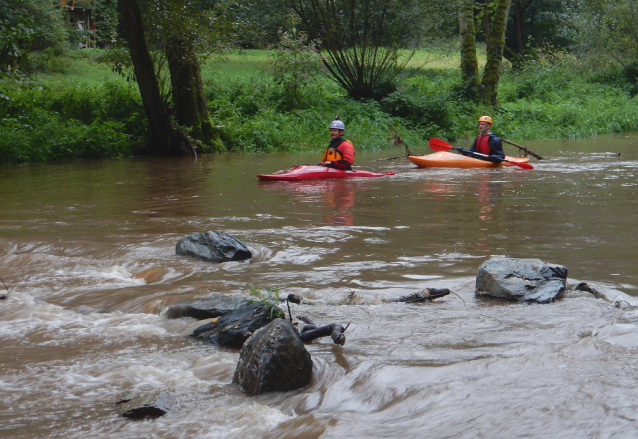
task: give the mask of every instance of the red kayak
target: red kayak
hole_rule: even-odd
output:
[[[272,174],[261,174],[256,176],[261,180],[284,181],[313,180],[339,178],[370,177],[381,177],[395,174],[395,172],[388,172],[378,173],[362,170],[341,170],[322,166],[310,165],[300,165]]]

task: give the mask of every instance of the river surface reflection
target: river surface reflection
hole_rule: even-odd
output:
[[[473,298],[473,282],[478,266],[493,254],[537,258],[568,267],[570,280],[597,281],[638,297],[638,198],[638,135],[621,135],[594,139],[528,142],[546,161],[531,160],[533,172],[512,168],[466,170],[417,168],[406,160],[375,161],[402,151],[358,152],[358,167],[398,173],[385,178],[304,182],[258,182],[256,175],[318,160],[316,156],[284,154],[207,156],[197,159],[125,159],[0,168],[0,275],[12,293],[0,305],[0,437],[318,438],[368,437],[495,438],[534,437],[635,437],[638,402],[638,310],[616,308],[587,294],[573,294],[549,306],[501,303]],[[296,293],[327,304],[297,306],[292,310],[322,323],[350,323],[345,347],[320,339],[307,346],[315,361],[312,385],[298,392],[247,397],[231,382],[239,352],[201,344],[184,336],[203,322],[165,318],[166,307],[180,300],[220,293],[247,298],[251,289],[277,287],[282,294]],[[222,230],[246,243],[255,255],[251,261],[215,265],[175,255],[175,241],[191,232]],[[117,417],[113,404],[119,392],[169,390],[179,402],[177,409],[154,421],[133,422]],[[448,288],[457,293],[425,305],[381,304],[385,300],[427,288]],[[133,276],[152,267],[162,267],[163,277],[152,284]],[[363,305],[333,306],[353,291]]]

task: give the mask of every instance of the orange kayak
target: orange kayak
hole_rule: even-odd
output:
[[[408,156],[408,159],[420,167],[436,167],[459,168],[479,168],[477,167],[490,168],[504,166],[515,166],[514,164],[505,162],[498,164],[494,164],[490,162],[445,151],[438,152],[422,156]],[[522,158],[505,156],[505,158],[511,162],[522,163],[527,163],[530,158]]]

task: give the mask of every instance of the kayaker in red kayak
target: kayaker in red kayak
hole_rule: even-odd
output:
[[[505,158],[505,155],[502,148],[502,141],[495,134],[490,132],[492,124],[492,120],[490,116],[481,116],[478,121],[480,134],[475,140],[471,148],[468,150],[461,147],[455,147],[454,149],[460,152],[464,155],[498,164]],[[487,157],[472,154],[475,152],[486,155]]]
[[[328,148],[324,151],[321,163],[322,166],[345,170],[351,170],[354,163],[355,155],[354,147],[351,142],[347,140],[343,137],[345,129],[344,123],[340,120],[338,114],[329,126],[331,140]]]

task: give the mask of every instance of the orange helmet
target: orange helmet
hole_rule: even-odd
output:
[[[490,116],[481,116],[478,120],[479,124],[481,122],[485,122],[490,124],[491,126],[492,124],[492,120]]]

